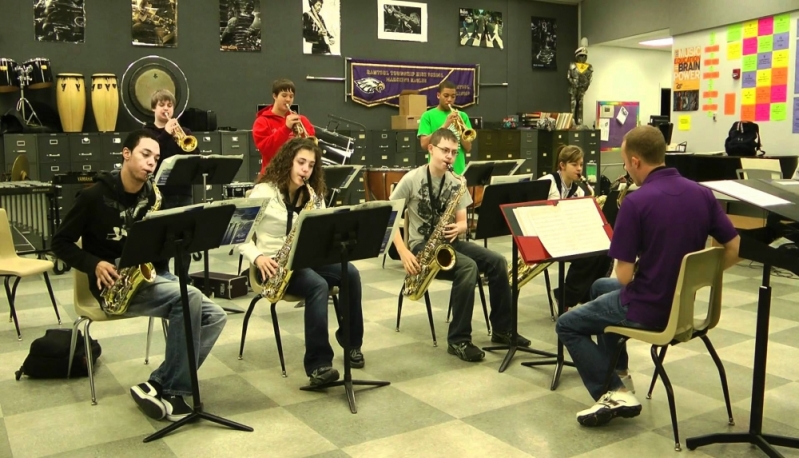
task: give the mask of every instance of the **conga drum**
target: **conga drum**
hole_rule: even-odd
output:
[[[117,79],[114,74],[100,73],[91,75],[91,97],[93,113],[97,127],[99,132],[110,132],[115,130],[119,107],[119,94],[117,84]]]
[[[405,174],[414,169],[412,168],[395,168],[382,167],[378,168],[365,168],[365,182],[366,200],[388,200],[390,196],[393,186],[397,184]]]
[[[0,93],[12,92],[20,90],[20,85],[16,71],[17,65],[16,61],[6,58],[0,58]]]
[[[57,88],[56,93],[58,110],[64,132],[82,132],[86,106],[85,82],[82,74],[68,73],[61,73],[57,75]]]

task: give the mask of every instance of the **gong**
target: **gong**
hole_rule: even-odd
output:
[[[122,78],[121,89],[123,105],[128,113],[140,123],[145,124],[152,121],[154,113],[151,107],[151,97],[154,92],[161,89],[166,89],[173,93],[176,99],[176,105],[174,109],[174,117],[179,117],[187,107],[189,98],[189,90],[187,78],[181,69],[171,60],[158,56],[147,56],[131,63]]]

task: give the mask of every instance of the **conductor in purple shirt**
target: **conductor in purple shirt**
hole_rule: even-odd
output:
[[[596,403],[591,407],[576,414],[577,420],[583,426],[600,426],[619,416],[629,418],[640,414],[642,406],[636,398],[629,373],[627,351],[623,348],[607,393],[603,392],[608,366],[617,347],[618,336],[604,334],[605,327],[613,325],[651,329],[664,329],[667,323],[682,260],[685,255],[705,248],[709,235],[724,246],[724,269],[737,263],[740,237],[710,190],[681,176],[676,169],[665,167],[666,142],[660,131],[652,126],[639,126],[625,135],[621,153],[625,168],[639,189],[627,196],[620,208],[608,255],[615,260],[615,278],[603,278],[596,281],[591,288],[592,301],[567,311],[557,321],[556,332],[568,350],[583,382]],[[596,344],[591,337],[598,336]],[[633,267],[638,260],[638,270]]]

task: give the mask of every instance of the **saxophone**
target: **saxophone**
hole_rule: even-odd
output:
[[[130,301],[137,291],[145,282],[149,283],[155,280],[156,274],[155,269],[152,263],[144,263],[136,266],[132,266],[120,269],[118,273],[119,277],[115,282],[113,286],[104,288],[100,293],[101,299],[101,308],[106,314],[113,315],[121,315],[126,313]],[[156,211],[160,208],[162,197],[154,179],[154,174],[149,174],[148,180],[155,194],[155,201],[148,213]]]
[[[444,229],[455,220],[455,214],[459,203],[467,188],[463,176],[457,176],[460,182],[458,190],[450,197],[447,207],[441,216],[434,230],[417,256],[417,260],[420,266],[419,272],[415,275],[407,274],[404,283],[403,294],[410,299],[416,301],[422,297],[428,288],[430,283],[440,270],[451,270],[455,264],[455,252],[444,237]],[[452,167],[448,164],[447,169],[454,175]]]
[[[278,266],[276,273],[264,281],[261,285],[262,289],[261,296],[265,298],[271,303],[278,303],[283,297],[291,277],[292,271],[288,270],[287,266],[292,243],[296,234],[297,224],[295,222],[283,245],[274,257],[274,259]],[[305,185],[309,193],[309,200],[302,210],[309,210],[317,207],[319,203],[319,199],[311,186],[303,179]]]

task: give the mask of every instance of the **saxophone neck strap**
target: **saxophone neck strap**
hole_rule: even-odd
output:
[[[427,185],[429,193],[431,204],[431,208],[438,214],[443,213],[444,209],[442,204],[440,200],[446,178],[446,172],[442,175],[441,179],[440,184],[438,195],[434,197],[432,186],[432,178],[429,166],[428,166],[426,171],[427,173]]]
[[[292,227],[293,217],[296,210],[297,212],[297,206],[301,193],[301,189],[297,189],[293,201],[289,202],[288,195],[286,200],[287,208],[287,217],[286,236],[290,233]]]

